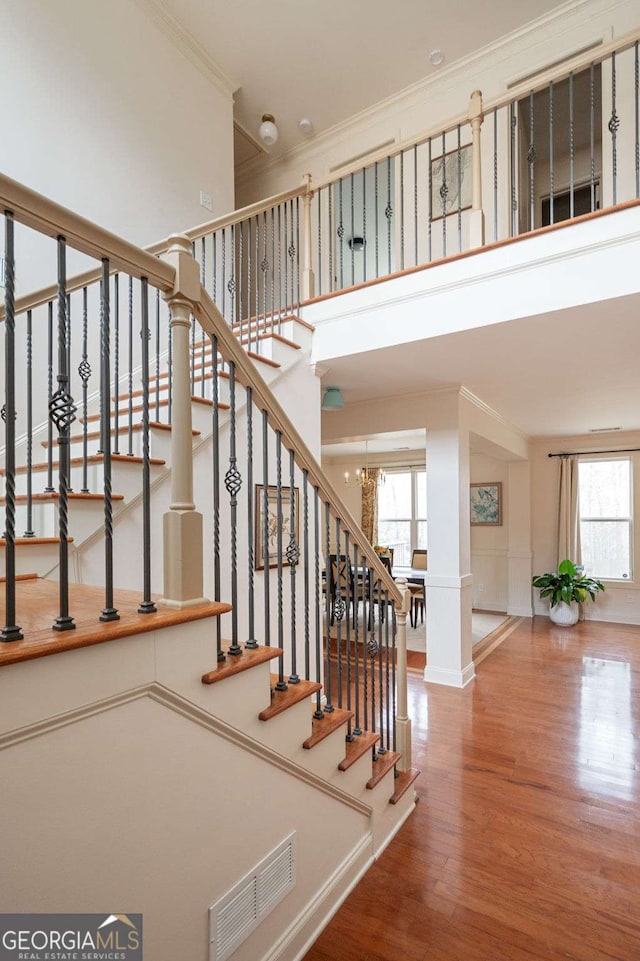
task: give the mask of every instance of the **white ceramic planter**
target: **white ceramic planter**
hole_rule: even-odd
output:
[[[557,605],[550,607],[549,612],[550,619],[559,626],[572,626],[576,624],[579,618],[579,607],[576,601],[569,604],[561,601]]]

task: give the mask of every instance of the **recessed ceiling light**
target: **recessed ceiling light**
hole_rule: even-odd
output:
[[[433,49],[429,55],[429,59],[432,65],[437,66],[441,64],[444,60],[444,55],[440,49]]]
[[[313,130],[313,122],[307,117],[300,119],[298,125],[301,132],[305,134],[310,134]]]

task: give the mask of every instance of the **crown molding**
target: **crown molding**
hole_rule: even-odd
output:
[[[524,441],[529,442],[530,438],[523,430],[515,425],[498,412],[463,385],[461,385],[459,392],[461,397],[466,400],[482,412],[498,422],[518,435]]]
[[[134,0],[141,10],[155,23],[178,50],[222,93],[230,99],[240,85],[222,69],[190,32],[178,21],[161,0]]]

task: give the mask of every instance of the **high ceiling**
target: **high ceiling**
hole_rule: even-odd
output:
[[[555,0],[494,0],[490,3],[461,0],[452,5],[425,0],[346,0],[235,0],[146,0],[166,10],[219,67],[235,86],[235,118],[244,129],[256,137],[263,112],[274,114],[281,135],[269,152],[276,157],[305,139],[297,125],[303,116],[312,120],[315,134],[323,131],[534,20],[561,5]],[[432,66],[428,55],[438,48],[446,57],[441,67]]]

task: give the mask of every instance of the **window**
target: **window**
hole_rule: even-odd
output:
[[[394,565],[407,566],[411,565],[412,551],[417,548],[427,548],[426,471],[415,468],[386,472],[386,482],[378,489],[378,540],[380,544],[394,548]]]
[[[632,473],[630,457],[604,460],[589,459],[579,461],[579,484],[580,528],[582,548],[582,560],[587,573],[598,578],[615,579],[629,579],[632,575]]]

